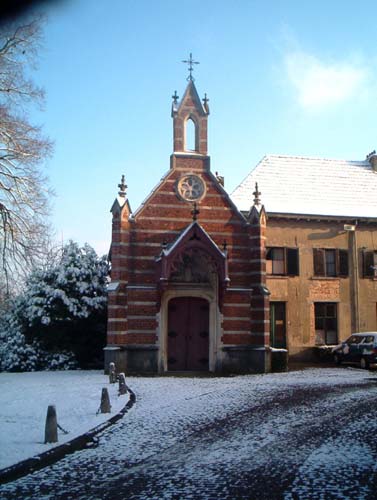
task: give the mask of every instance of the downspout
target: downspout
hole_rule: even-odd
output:
[[[359,269],[357,239],[357,235],[356,231],[357,225],[357,220],[355,225],[345,225],[344,228],[349,234],[349,248],[351,256],[351,264],[352,264],[350,280],[351,310],[351,325],[352,333],[360,331],[360,318],[359,295]]]

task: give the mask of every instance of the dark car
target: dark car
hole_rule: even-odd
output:
[[[372,365],[377,365],[377,332],[365,332],[361,333],[356,333],[352,335],[345,341],[334,347],[332,351],[335,363],[340,364],[343,362],[359,364],[361,368],[365,369],[370,367]]]

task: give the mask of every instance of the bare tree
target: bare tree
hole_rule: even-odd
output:
[[[46,246],[46,239],[50,235],[47,221],[49,192],[42,168],[43,161],[51,154],[51,142],[42,135],[40,127],[30,124],[27,111],[31,104],[42,105],[44,97],[43,90],[36,86],[27,76],[27,72],[34,67],[39,46],[41,33],[41,18],[34,18],[23,23],[4,25],[0,26],[0,264],[7,291],[18,272],[29,268],[41,255]]]

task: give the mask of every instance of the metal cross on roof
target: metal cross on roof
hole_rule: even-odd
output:
[[[174,104],[176,104],[179,98],[178,94],[177,96],[177,92],[175,89],[174,94],[172,97],[172,98],[174,102]]]
[[[190,56],[188,60],[183,60],[182,62],[186,64],[188,64],[189,76],[187,77],[187,81],[194,81],[194,77],[192,75],[193,69],[194,71],[193,65],[196,64],[201,64],[198,62],[193,60],[192,55],[192,53],[190,53]]]

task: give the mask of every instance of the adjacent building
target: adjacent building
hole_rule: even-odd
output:
[[[313,347],[336,344],[356,331],[377,331],[377,156],[374,151],[363,161],[351,161],[271,155],[265,157],[237,188],[231,198],[244,214],[247,210],[247,201],[256,182],[261,186],[262,194],[268,217],[266,233],[266,281],[270,294],[270,345],[287,348],[291,357],[303,358],[313,356]]]

